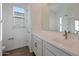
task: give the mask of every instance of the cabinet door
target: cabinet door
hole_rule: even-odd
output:
[[[43,56],[56,56],[54,54],[50,52],[47,48],[43,47]]]
[[[37,37],[38,36],[33,36],[33,50],[35,54],[35,55],[40,56],[42,55],[42,40]]]
[[[42,56],[42,40],[39,38],[37,38],[37,56]]]

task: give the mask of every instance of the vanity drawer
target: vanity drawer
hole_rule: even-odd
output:
[[[47,48],[49,50],[57,56],[70,56],[70,54],[62,50],[57,47],[56,47],[53,45],[47,42],[43,41],[43,47]]]

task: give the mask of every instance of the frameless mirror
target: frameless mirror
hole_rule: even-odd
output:
[[[48,24],[49,24],[48,30],[50,31],[63,32],[65,31],[73,33],[79,33],[79,4],[77,3],[50,3],[52,4],[48,4],[49,14],[49,20],[48,18],[49,22]],[[45,25],[44,23],[43,25]]]

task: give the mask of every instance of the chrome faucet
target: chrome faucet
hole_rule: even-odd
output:
[[[67,31],[64,31],[64,34],[66,40],[67,38]]]
[[[68,37],[68,33],[70,33],[70,31],[66,32],[68,31],[64,31],[64,34],[66,41]]]

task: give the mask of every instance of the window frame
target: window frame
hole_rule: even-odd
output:
[[[79,30],[79,20],[75,20],[75,31],[78,32]],[[76,29],[76,27],[77,27],[77,28]]]
[[[12,8],[13,14],[14,19],[15,17],[18,18],[24,18],[25,15],[25,9],[21,7],[17,6],[13,6],[13,10]],[[14,11],[14,7],[18,8],[19,9],[24,9],[24,13],[22,10],[22,12]],[[23,16],[18,15],[14,14],[17,13],[24,14]]]
[[[59,20],[60,24],[59,22],[60,33],[61,32],[63,31],[62,22],[62,17],[60,17]]]

